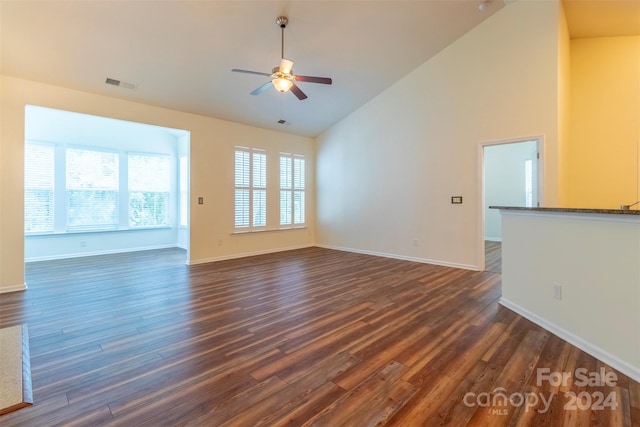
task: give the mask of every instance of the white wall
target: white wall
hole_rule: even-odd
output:
[[[195,263],[311,245],[314,241],[315,207],[315,151],[312,139],[248,126],[196,115],[16,78],[2,75],[0,79],[0,162],[0,278],[0,292],[24,289],[24,177],[25,105],[34,105],[172,128],[182,129],[190,132],[191,147],[189,262]],[[269,164],[270,188],[278,188],[278,156],[281,151],[304,154],[307,159],[307,229],[233,235],[233,157],[235,145],[250,145],[265,148],[271,160]],[[278,221],[278,191],[272,191],[268,197],[269,226],[275,226]],[[204,205],[196,204],[198,196],[204,198]]]
[[[560,7],[557,1],[519,1],[508,5],[450,46],[319,137],[318,142],[317,205],[318,243],[326,246],[476,269],[483,266],[480,174],[478,166],[479,145],[484,141],[512,140],[543,134],[545,142],[545,203],[552,206],[557,202],[558,42]],[[450,205],[450,196],[464,196],[462,205]]]
[[[503,211],[502,304],[510,308],[635,379],[640,382],[640,215],[601,215]],[[561,285],[561,299],[554,298],[553,285]]]
[[[525,160],[532,160],[534,168],[536,166],[537,140],[524,142],[486,146],[484,150],[484,177],[485,193],[484,197],[485,223],[485,240],[496,241],[501,241],[501,219],[500,212],[495,209],[489,209],[489,206],[526,206],[525,179]]]

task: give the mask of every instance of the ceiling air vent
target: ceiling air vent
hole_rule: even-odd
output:
[[[134,83],[127,82],[112,78],[108,77],[107,77],[105,81],[106,84],[115,86],[120,87],[131,90],[135,90],[136,89],[138,85]]]

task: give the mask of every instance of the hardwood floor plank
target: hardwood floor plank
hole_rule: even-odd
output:
[[[280,427],[284,426],[297,427],[301,426],[305,422],[315,416],[323,409],[344,395],[346,391],[332,382],[327,382],[317,389],[310,395],[301,400],[292,410],[285,415],[277,419],[266,419],[263,424],[262,420],[255,425],[259,426]],[[293,401],[292,405],[299,402]]]
[[[394,329],[386,332],[385,336],[369,346],[354,352],[354,355],[359,358],[362,362],[340,375],[334,382],[343,388],[349,390],[353,389],[368,377],[386,365],[389,360],[395,360],[396,355],[423,338],[432,331],[426,327],[420,327],[416,330],[414,326],[411,331],[401,331]]]
[[[252,409],[273,394],[278,394],[286,388],[287,384],[276,376],[272,376],[267,379],[224,402],[212,410],[185,425],[198,426],[209,425],[222,426],[227,421],[244,413],[251,413]],[[148,425],[155,425],[152,419]],[[247,426],[252,424],[243,424]]]
[[[415,388],[401,379],[402,373],[407,369],[402,364],[392,361],[381,370],[375,373],[360,384],[360,386],[348,392],[323,410],[317,415],[304,424],[304,426],[348,425],[354,422],[359,422],[365,418],[383,419],[387,417],[389,410],[393,413],[398,409],[393,395],[397,393],[402,395],[415,393]],[[373,399],[379,405],[370,405]],[[369,424],[374,426],[377,422]]]
[[[430,377],[428,387],[422,386],[418,387],[416,394],[390,420],[389,424],[396,426],[417,426],[440,425],[440,420],[436,410],[453,394],[459,382],[446,375]]]
[[[501,242],[485,241],[485,270],[490,272],[501,273],[502,271],[502,248]]]
[[[350,425],[423,426],[435,425],[640,426],[640,384],[498,304],[501,275],[316,248],[298,250],[187,267],[183,250],[168,249],[26,264],[28,291],[0,295],[0,328],[26,322],[29,326],[34,405],[0,417],[1,426],[102,425],[125,426],[139,425],[250,426]],[[502,414],[500,405],[480,405],[476,399],[485,392],[490,401],[500,386],[510,393],[544,396],[549,406],[539,402],[530,407],[512,405]],[[582,385],[575,377],[576,368],[617,374],[616,386]],[[582,407],[599,392],[616,397],[616,407],[566,409],[571,392],[579,396]],[[538,370],[574,373],[574,378],[565,384],[537,383]]]
[[[250,426],[261,425],[268,426],[280,418],[285,417],[300,404],[307,400],[321,387],[331,381],[334,377],[353,365],[359,363],[359,359],[345,352],[329,357],[308,369],[307,374],[292,382],[288,382],[289,386],[280,393],[271,395],[252,407],[250,411],[244,411],[226,422],[225,425],[233,426],[244,425]]]
[[[307,346],[287,355],[272,363],[250,373],[255,378],[260,381],[298,364],[305,364],[325,357],[330,354],[340,351],[342,346],[370,326],[360,320],[338,330],[324,335],[315,340]]]

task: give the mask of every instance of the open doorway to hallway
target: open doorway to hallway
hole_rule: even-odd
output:
[[[483,144],[483,235],[485,259],[485,271],[501,273],[502,243],[500,211],[490,208],[490,206],[511,206],[534,207],[539,206],[540,194],[540,169],[542,142],[541,138],[507,141]]]

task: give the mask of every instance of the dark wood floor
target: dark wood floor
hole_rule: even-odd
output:
[[[502,273],[502,253],[501,242],[485,241],[485,271],[497,273]]]
[[[574,381],[555,387],[547,381],[537,384],[537,368],[558,372],[612,370],[600,362],[498,304],[501,275],[488,272],[476,272],[315,248],[196,266],[184,266],[184,254],[176,249],[27,264],[28,292],[0,295],[0,326],[29,322],[34,406],[0,417],[1,426],[178,425],[209,426],[303,425],[326,426],[416,426],[425,425],[640,426],[640,385],[617,372],[616,386],[580,386]],[[525,394],[533,404],[533,394],[552,400],[549,407],[517,405]],[[585,403],[600,394],[611,397],[603,409]],[[580,397],[576,410],[564,409],[572,403],[567,391]],[[513,399],[511,403],[495,397],[500,391]]]

